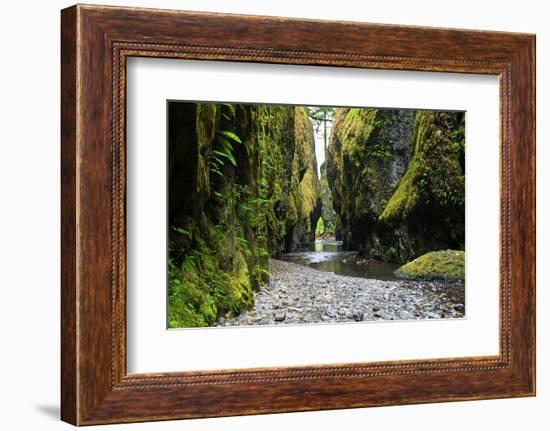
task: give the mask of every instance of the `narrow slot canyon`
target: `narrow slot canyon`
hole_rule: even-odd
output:
[[[169,106],[168,169],[168,231],[169,327],[188,327],[345,322],[464,317],[464,224],[465,214],[464,113],[383,109],[171,102]]]

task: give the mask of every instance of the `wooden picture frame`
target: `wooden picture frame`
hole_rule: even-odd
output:
[[[61,41],[62,236],[61,419],[75,425],[82,425],[405,404],[527,396],[535,395],[535,35],[386,25],[79,5],[62,10]],[[489,74],[500,76],[501,217],[500,222],[500,354],[495,356],[275,368],[128,375],[126,371],[125,282],[125,64],[129,56],[356,67],[361,68]]]

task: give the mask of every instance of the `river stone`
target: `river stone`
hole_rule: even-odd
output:
[[[399,313],[400,320],[401,319],[405,320],[414,319],[414,317],[409,311],[403,310]]]
[[[364,318],[364,314],[361,310],[357,310],[352,313],[352,318],[356,321],[363,321]]]
[[[325,313],[328,317],[333,318],[337,316],[337,314],[335,310],[330,308],[326,310]]]
[[[458,310],[464,302],[464,297],[446,289],[459,287],[437,282],[431,283],[429,287],[437,287],[438,293],[432,293],[426,282],[418,282],[419,288],[411,287],[410,282],[392,281],[384,282],[365,278],[347,277],[320,271],[300,265],[270,259],[270,283],[256,294],[256,301],[252,310],[235,317],[226,316],[226,326],[244,325],[285,324],[294,324],[298,323],[313,324],[320,322],[350,322],[366,320],[416,319],[464,317]],[[295,300],[294,305],[286,307],[283,303]],[[286,295],[280,292],[281,284],[285,285]],[[320,288],[325,282],[329,286],[325,289]],[[217,325],[223,325],[221,318]],[[388,300],[383,300],[385,293]]]
[[[283,311],[275,313],[274,318],[275,322],[280,322],[284,321],[286,317],[286,313]]]

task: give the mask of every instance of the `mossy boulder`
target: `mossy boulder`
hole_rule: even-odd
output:
[[[442,250],[429,252],[407,263],[396,270],[395,275],[399,277],[410,279],[433,279],[456,280],[464,280],[465,276],[465,252],[460,250]]]
[[[253,292],[269,279],[268,258],[299,247],[314,239],[316,222],[320,214],[319,184],[314,149],[313,129],[304,108],[288,106],[197,103],[169,103],[169,208],[168,212],[169,240],[169,327],[209,326],[224,314],[237,314],[253,305]]]

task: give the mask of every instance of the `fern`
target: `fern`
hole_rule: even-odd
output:
[[[229,131],[220,131],[219,133],[224,136],[236,142],[241,144],[242,142],[240,138],[234,133]]]

